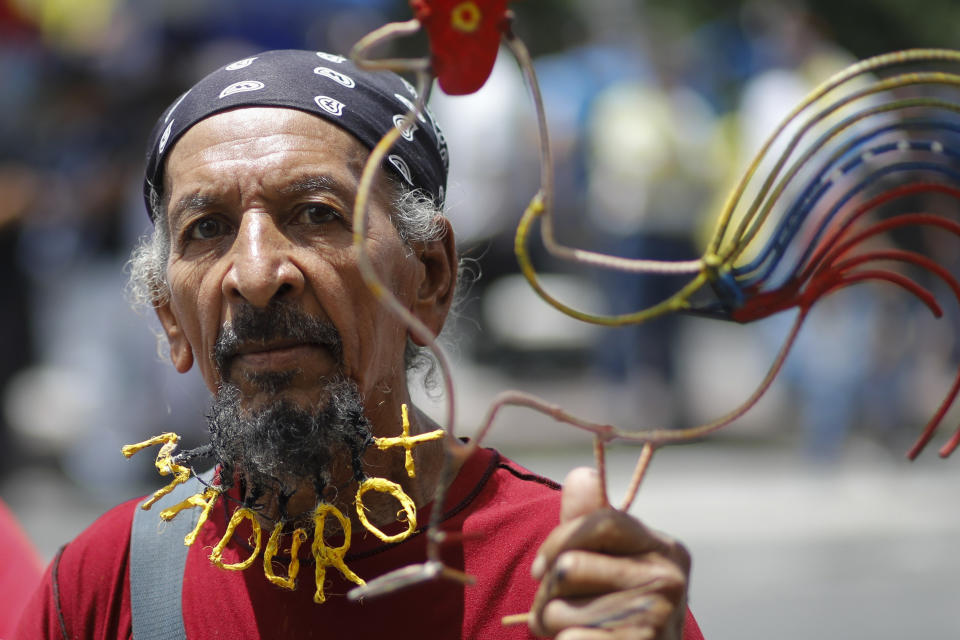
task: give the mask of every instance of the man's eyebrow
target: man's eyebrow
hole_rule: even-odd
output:
[[[319,175],[308,175],[297,178],[277,189],[278,194],[289,196],[292,195],[305,195],[320,192],[342,192],[344,187],[340,182],[328,175],[317,174]]]
[[[180,198],[173,207],[169,209],[171,217],[175,217],[183,214],[189,211],[196,211],[205,209],[220,202],[217,197],[203,194],[199,192],[193,192]]]

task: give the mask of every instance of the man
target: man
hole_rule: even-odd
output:
[[[416,353],[405,328],[364,284],[352,245],[353,205],[369,150],[416,96],[398,76],[363,72],[341,57],[316,52],[268,52],[220,68],[169,107],[155,129],[148,160],[146,195],[156,232],[133,258],[134,289],[156,309],[177,371],[198,367],[215,400],[209,416],[210,444],[173,458],[166,446],[157,466],[181,471],[194,457],[213,457],[217,474],[171,511],[179,519],[200,513],[182,566],[154,545],[159,520],[153,515],[146,537],[130,531],[136,500],[107,513],[57,556],[19,627],[19,638],[262,637],[525,638],[532,633],[568,638],[660,638],[701,637],[685,606],[689,558],[681,546],[602,506],[595,476],[582,470],[572,475],[561,497],[556,487],[487,449],[459,459],[443,506],[441,559],[451,574],[475,576],[473,586],[443,578],[377,597],[351,601],[343,595],[356,585],[426,559],[423,530],[442,471],[446,444],[432,435],[439,427],[411,406],[405,373]],[[369,258],[387,287],[410,312],[434,333],[441,331],[455,291],[457,266],[452,229],[439,212],[446,178],[446,149],[433,117],[426,117],[392,150],[373,189],[365,239]],[[530,610],[529,627],[502,625],[502,617]],[[141,571],[158,577],[150,582],[174,580],[167,591],[142,586]],[[298,574],[301,564],[311,567],[314,579]]]

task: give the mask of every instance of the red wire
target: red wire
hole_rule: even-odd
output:
[[[900,250],[883,250],[850,259],[836,266],[839,270],[852,268],[870,260],[894,260],[908,262],[926,269],[934,273],[942,279],[952,290],[956,299],[960,304],[960,284],[948,270],[924,255]],[[960,392],[960,367],[959,367],[952,384],[939,408],[928,422],[921,434],[907,453],[909,459],[915,459],[931,440],[936,430]],[[960,427],[958,427],[951,439],[939,452],[940,457],[948,457],[960,444]]]
[[[841,242],[856,220],[875,207],[900,197],[921,192],[941,192],[960,199],[960,189],[932,183],[908,185],[889,191],[861,205],[821,243],[803,272],[775,291],[758,293],[732,315],[735,320],[747,322],[796,306],[800,308],[802,317],[822,297],[860,282],[880,280],[900,286],[924,303],[937,318],[944,314],[932,292],[907,276],[888,270],[873,269],[849,273],[851,269],[879,260],[888,260],[908,263],[934,273],[950,287],[960,305],[960,282],[946,269],[924,255],[897,249],[877,250],[843,260],[844,256],[868,239],[895,229],[913,226],[936,226],[960,237],[960,223],[933,214],[919,213],[904,214],[879,222]],[[960,366],[944,399],[906,455],[910,459],[916,458],[929,442],[960,392]],[[940,457],[948,457],[960,444],[960,426],[939,452]]]
[[[960,189],[937,183],[919,183],[901,186],[884,193],[864,203],[848,216],[843,222],[830,236],[820,243],[819,248],[811,258],[806,269],[798,280],[805,281],[823,258],[823,254],[829,251],[830,247],[835,245],[851,226],[858,219],[871,209],[901,197],[923,192],[936,192],[947,193],[960,201]]]

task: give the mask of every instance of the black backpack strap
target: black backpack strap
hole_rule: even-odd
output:
[[[182,589],[184,569],[189,548],[184,543],[184,537],[194,528],[201,511],[200,507],[184,510],[168,523],[159,518],[160,512],[204,490],[204,485],[196,478],[191,478],[153,505],[149,512],[136,507],[132,523],[130,547],[130,594],[133,640],[186,640],[182,611]],[[208,484],[214,474],[212,470],[201,476]]]

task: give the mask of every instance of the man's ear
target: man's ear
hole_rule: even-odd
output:
[[[185,373],[191,369],[194,360],[192,350],[172,309],[169,302],[155,306],[154,308],[166,334],[170,351],[170,359],[178,372]]]
[[[415,250],[424,268],[424,274],[419,287],[412,311],[436,336],[442,329],[453,299],[457,282],[458,263],[454,235],[452,227],[446,218],[441,218],[444,229],[442,235],[437,239],[419,243]],[[420,346],[424,346],[415,336],[413,340]]]

